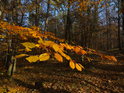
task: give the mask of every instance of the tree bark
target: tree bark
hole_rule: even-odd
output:
[[[118,9],[119,7],[118,14],[118,47],[120,51],[122,49],[121,44],[121,34],[120,31],[121,33],[120,26],[121,28],[120,19],[121,19],[119,11],[120,9],[120,1],[118,0]]]
[[[47,9],[45,22],[45,26],[44,30],[47,31],[48,30],[48,26],[47,28],[48,24],[47,26],[48,22],[48,19],[50,7],[50,0],[48,0],[47,3]]]
[[[68,1],[68,7],[66,19],[65,32],[65,38],[68,42],[69,44],[71,41],[71,32],[72,22],[70,16],[70,4],[69,0]]]

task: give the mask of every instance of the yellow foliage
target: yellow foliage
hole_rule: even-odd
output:
[[[39,48],[41,46],[38,44],[34,45]]]
[[[16,55],[15,58],[21,58],[29,55],[25,54],[19,54],[21,55]]]
[[[43,41],[41,37],[38,41],[39,45],[41,43],[43,43]]]
[[[7,36],[4,35],[0,35],[0,38],[5,38]]]
[[[84,68],[81,64],[77,63],[76,62],[76,66],[75,64],[77,70],[80,71],[82,71],[83,67]]]
[[[29,48],[27,47],[26,46],[25,51],[28,52],[33,51]]]
[[[49,53],[44,53],[40,55],[39,58],[40,61],[44,61],[49,60],[50,56]]]
[[[113,56],[104,56],[105,58],[113,61],[117,62],[117,59]]]
[[[65,44],[65,48],[69,50],[74,49],[74,47],[68,44]]]
[[[57,53],[54,53],[54,56],[56,59],[57,60],[60,62],[63,62],[63,59],[61,55]]]
[[[30,56],[26,58],[27,61],[31,63],[34,62],[38,61],[39,59],[39,57],[37,56]]]
[[[82,50],[80,51],[82,55],[84,55],[88,53],[84,50]]]
[[[27,48],[35,48],[36,47],[34,43],[28,42],[24,42],[26,43],[22,43],[23,46]]]
[[[60,45],[64,48],[68,49],[69,50],[74,49],[74,46],[72,46],[68,44],[61,43]]]
[[[69,66],[73,69],[75,69],[75,65],[74,61],[71,60],[69,63]]]
[[[79,66],[83,68],[81,69],[84,69],[84,65],[83,67],[79,62],[78,64]]]
[[[68,60],[71,60],[71,57],[65,54],[63,51],[59,50],[58,52],[64,57]]]
[[[80,52],[81,48],[77,46],[74,48],[74,51],[78,54]]]
[[[55,44],[53,41],[44,41],[43,45],[47,46],[51,46]]]
[[[117,62],[117,60],[114,56],[110,56],[112,58],[110,59],[114,61]]]
[[[59,45],[55,44],[52,45],[54,46],[52,46],[55,51],[58,52],[60,48],[59,49]]]
[[[89,57],[86,57],[89,62],[91,62],[93,59]]]

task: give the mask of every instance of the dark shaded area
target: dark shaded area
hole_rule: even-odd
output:
[[[86,67],[82,72],[76,71],[78,70],[73,70],[69,67],[68,62],[62,63],[52,61],[48,62],[44,62],[30,63],[20,60],[19,60],[17,64],[17,71],[13,79],[12,84],[18,86],[16,87],[21,86],[24,88],[26,88],[26,92],[29,92],[37,89],[38,93],[76,93],[80,88],[78,90],[78,86],[79,86],[87,91],[94,91],[90,93],[96,93],[98,90],[98,93],[105,93],[103,92],[110,93],[123,93],[124,89],[124,83],[123,85],[124,75],[124,68],[123,60],[119,61],[118,63],[114,63],[110,62],[110,65],[107,61],[101,62],[97,61],[93,61],[85,64],[86,66],[84,67]],[[70,90],[66,87],[64,86],[69,85],[72,90]],[[4,79],[3,75],[2,77],[0,76],[1,81],[3,79],[4,81]],[[75,84],[74,87],[75,87],[73,91],[73,84]],[[3,83],[0,83],[1,87]],[[9,83],[5,83],[3,84],[8,84],[9,86]],[[89,93],[91,92],[87,92],[85,93]],[[50,87],[49,85],[50,83]]]
[[[40,92],[38,93],[71,93],[65,90],[59,89],[56,90],[52,88],[44,88],[42,84],[43,82],[44,81],[40,82],[42,81],[38,82],[35,82],[35,85],[27,84],[27,83],[22,81],[18,79],[13,78],[15,79],[13,79],[15,83],[16,82],[19,86],[27,87],[25,88],[32,89],[36,89]]]
[[[109,71],[122,72],[124,72],[124,65],[117,65],[105,64],[98,64],[93,66],[95,67],[95,68],[104,70]]]

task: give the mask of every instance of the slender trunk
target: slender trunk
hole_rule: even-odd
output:
[[[70,17],[70,2],[68,0],[68,7],[66,20],[65,31],[65,39],[68,40],[68,43],[72,42],[71,41],[71,31],[72,23]]]
[[[36,5],[35,13],[36,11],[35,16],[35,26],[37,26],[38,28],[39,24],[39,2],[36,0],[35,2],[37,6]]]
[[[106,9],[105,7],[106,11],[106,25],[107,37],[106,36],[107,42],[106,40],[107,44],[107,51],[109,48],[109,16],[108,18],[109,14],[109,11],[107,5],[107,0],[105,1]]]
[[[124,0],[121,0],[121,4],[122,14],[122,35],[123,37],[124,38]],[[124,40],[124,39],[123,39],[122,44],[123,42],[124,43]],[[123,47],[124,47],[124,44],[123,43]]]
[[[22,26],[23,24],[24,14],[23,12],[20,20],[19,26]]]
[[[50,0],[48,0],[47,3],[47,9],[45,22],[45,26],[44,30],[47,31],[48,29],[48,24],[47,26],[48,22],[48,19],[50,7]]]
[[[16,70],[16,58],[14,57],[16,53],[15,46],[16,48],[15,44],[16,44],[14,39],[13,36],[10,35],[10,38],[8,40],[8,48],[7,59],[6,57],[7,61],[6,59],[6,65],[7,75],[11,77]]]
[[[122,49],[121,44],[121,32],[120,28],[121,26],[120,21],[121,17],[120,19],[120,12],[119,14],[120,8],[120,1],[118,1],[118,9],[119,7],[118,14],[118,47],[120,51]]]
[[[124,0],[121,0],[121,4],[122,14],[122,22],[123,34],[124,32]]]

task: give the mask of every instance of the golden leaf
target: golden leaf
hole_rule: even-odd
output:
[[[39,48],[41,46],[38,44],[34,45]]]
[[[55,44],[53,44],[52,48],[53,46],[53,48],[56,52],[59,51],[59,45]]]
[[[79,65],[78,63],[76,63],[76,68],[78,71],[82,71],[82,67],[81,66],[83,66],[81,64]],[[80,65],[81,65],[81,66]]]
[[[68,60],[71,60],[71,57],[67,55],[63,52],[61,50],[57,51],[64,57]]]
[[[0,38],[5,38],[7,36],[4,35],[0,35]]]
[[[71,57],[65,54],[65,58],[68,60],[71,60]]]
[[[84,69],[84,65],[83,67],[79,62],[78,65]]]
[[[79,47],[75,47],[74,50],[76,53],[79,53],[81,49]]]
[[[88,53],[84,50],[82,50],[80,51],[82,55],[84,55]]]
[[[37,56],[30,56],[25,59],[28,60],[30,63],[35,62],[39,60],[39,57]]]
[[[65,43],[65,48],[69,50],[73,49],[73,46],[66,44]]]
[[[35,48],[36,47],[34,43],[28,42],[24,42],[26,43],[21,43],[24,47],[29,48]]]
[[[116,63],[117,61],[117,59],[113,56],[111,56],[111,60],[115,61]]]
[[[49,59],[50,57],[49,53],[44,53],[40,55],[39,58],[40,61],[45,61]]]
[[[91,62],[93,59],[89,57],[86,57],[89,62]]]
[[[25,50],[28,52],[33,51],[31,49],[26,47]]]
[[[75,69],[75,65],[74,61],[71,60],[69,63],[69,66],[73,69]]]
[[[29,55],[25,54],[19,54],[21,55],[16,55],[15,58],[21,58]]]
[[[55,43],[52,41],[44,41],[43,45],[47,46],[51,46]]]
[[[103,57],[109,60],[111,60],[117,62],[117,59],[113,56],[105,56]]]
[[[42,43],[43,43],[43,42],[42,38],[39,38],[38,42],[39,44]]]
[[[62,46],[61,46],[58,48],[62,51],[64,51],[64,47]]]
[[[61,55],[57,53],[55,53],[54,56],[56,59],[57,60],[60,62],[63,62],[63,59]]]

